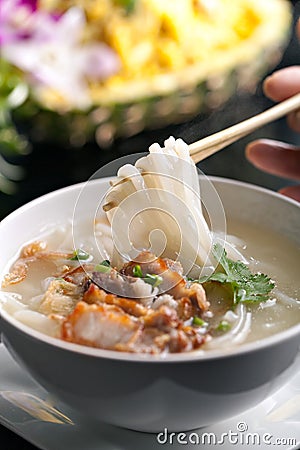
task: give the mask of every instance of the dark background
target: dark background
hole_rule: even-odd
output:
[[[149,145],[154,142],[162,144],[164,139],[170,136],[181,137],[189,143],[227,127],[262,111],[271,106],[272,102],[265,98],[260,85],[255,93],[250,95],[245,93],[236,95],[220,110],[207,115],[201,114],[186,123],[167,127],[161,130],[147,131],[125,140],[117,140],[109,149],[102,149],[92,144],[86,145],[82,148],[65,149],[45,143],[33,146],[29,155],[12,159],[12,162],[20,164],[24,167],[24,178],[18,182],[16,195],[10,196],[0,193],[0,219],[4,217],[19,206],[41,195],[56,189],[88,179],[99,168],[115,158],[136,152],[146,151]],[[253,140],[261,137],[274,139],[300,145],[300,136],[294,133],[287,127],[285,118],[268,125],[204,161],[199,166],[203,172],[209,175],[215,175],[232,178],[257,184],[275,190],[293,182],[258,171],[245,159],[244,152],[245,145]],[[36,448],[0,425],[0,450],[32,450]],[[278,68],[296,64],[300,64],[300,49],[294,32],[290,43]],[[300,16],[300,1],[294,2],[295,8],[294,14],[295,20]]]

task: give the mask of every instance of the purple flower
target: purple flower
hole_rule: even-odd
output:
[[[83,72],[89,79],[96,80],[101,80],[106,78],[114,74],[120,67],[120,62],[115,52],[113,52],[111,48],[104,44],[89,44],[91,45],[86,45],[81,48],[81,52],[82,66]]]
[[[38,10],[30,15],[34,18],[34,23],[26,40],[18,39],[7,41],[3,47],[3,54],[4,58],[31,76],[31,86],[38,97],[44,97],[50,91],[59,95],[68,106],[68,108],[88,108],[91,104],[87,81],[86,79],[103,79],[115,73],[120,68],[120,62],[115,53],[107,46],[103,44],[82,44],[81,40],[85,23],[85,15],[81,9],[74,7],[66,11],[58,20],[50,15]]]
[[[0,45],[17,40],[27,38],[31,34],[34,23],[34,17],[37,5],[37,2],[33,0],[1,0],[0,29]]]
[[[18,0],[18,4],[21,6],[25,6],[33,12],[36,11],[37,7],[37,0]]]

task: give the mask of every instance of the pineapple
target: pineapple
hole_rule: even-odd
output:
[[[104,142],[102,136],[130,135],[148,126],[164,125],[176,121],[185,120],[209,107],[218,108],[236,89],[253,89],[266,71],[277,63],[289,35],[291,16],[289,3],[284,0],[166,0],[39,0],[39,6],[56,13],[65,11],[76,4],[84,9],[88,21],[82,41],[103,41],[116,51],[121,61],[121,67],[118,73],[100,82],[89,80],[89,89],[93,107],[86,115],[87,129],[94,128],[100,145]],[[69,115],[70,119],[65,121],[71,126],[77,113],[67,113],[67,106],[55,93],[51,92],[42,99],[46,108]]]

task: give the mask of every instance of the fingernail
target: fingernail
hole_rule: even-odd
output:
[[[271,76],[266,77],[263,82],[263,84],[264,86],[269,83],[270,80],[272,79],[273,75],[269,75]]]
[[[267,82],[274,77],[274,73],[270,74],[272,75],[267,76],[264,80],[264,82]]]

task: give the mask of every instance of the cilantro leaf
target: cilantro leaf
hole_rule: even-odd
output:
[[[274,288],[275,284],[267,275],[260,273],[252,274],[248,267],[242,261],[234,261],[227,257],[225,249],[218,243],[214,245],[213,254],[216,260],[218,260],[224,272],[216,272],[204,281],[217,281],[221,283],[226,283],[232,286],[231,287],[233,292],[233,298],[234,304],[241,302],[259,302],[268,300],[270,292]]]

